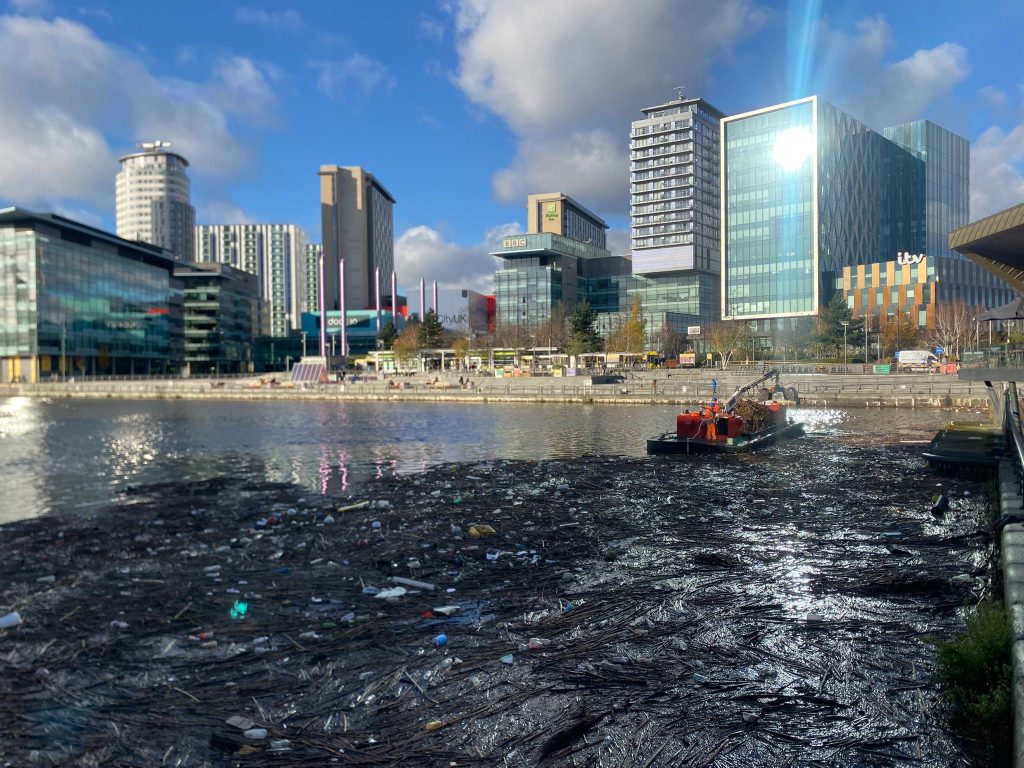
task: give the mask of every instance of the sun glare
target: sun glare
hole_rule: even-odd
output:
[[[781,132],[776,138],[773,150],[773,158],[785,171],[794,171],[800,168],[813,151],[813,140],[810,130],[803,126],[796,126]]]

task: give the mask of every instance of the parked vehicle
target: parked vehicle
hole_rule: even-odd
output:
[[[941,364],[937,356],[928,350],[901,350],[897,352],[897,362],[898,370],[902,370],[925,371],[934,372],[940,369]]]

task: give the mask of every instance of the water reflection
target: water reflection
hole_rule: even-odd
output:
[[[501,458],[524,459],[565,458],[584,454],[643,456],[646,437],[670,429],[678,409],[673,406],[617,406],[565,404],[460,404],[307,402],[57,401],[12,398],[0,400],[0,472],[5,479],[0,522],[106,502],[130,484],[199,478],[228,473],[302,484],[319,493],[344,493],[363,480],[415,472],[437,463]],[[849,445],[931,435],[957,414],[948,411],[800,409],[792,409],[792,415],[808,424],[809,439],[837,439]],[[964,412],[958,418],[978,420],[978,414]],[[771,454],[757,460],[772,462]]]

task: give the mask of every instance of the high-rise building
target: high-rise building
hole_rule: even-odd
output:
[[[195,247],[196,261],[227,264],[256,276],[258,280],[260,298],[266,300],[269,306],[271,335],[281,337],[301,327],[302,292],[306,253],[306,239],[304,231],[295,224],[235,224],[231,225],[200,225],[195,228]]]
[[[302,302],[302,313],[308,313],[319,312],[319,261],[323,254],[323,245],[316,243],[307,243],[303,268],[303,279],[301,288]]]
[[[195,210],[190,203],[190,182],[186,171],[188,163],[184,156],[170,151],[170,142],[156,141],[139,144],[141,151],[120,157],[121,169],[116,178],[116,228],[118,237],[154,244],[169,250],[179,259],[186,261],[193,260],[193,230],[195,223]]]
[[[883,135],[921,161],[924,167],[923,196],[924,215],[923,219],[924,253],[934,270],[934,285],[936,304],[961,301],[970,307],[988,307],[1010,301],[1011,288],[994,274],[984,270],[976,270],[973,262],[947,246],[950,231],[966,226],[969,222],[970,145],[967,139],[925,119],[882,129]]]
[[[600,248],[606,248],[606,232],[608,225],[600,218],[585,208],[572,198],[561,193],[529,194],[527,205],[527,234],[552,233],[580,242],[588,243]]]
[[[960,296],[972,305],[999,303],[1006,290],[965,258],[950,254],[944,242],[949,227],[965,219],[968,197],[967,141],[927,122],[887,128],[887,138],[815,96],[725,118],[722,122],[722,313],[725,318],[749,321],[763,340],[806,331],[821,306],[839,290],[856,317],[864,317],[870,326],[884,316],[907,315],[920,327],[933,326],[936,306]]]
[[[380,269],[380,295],[387,298],[385,305],[390,307],[391,277],[394,267],[393,197],[373,175],[362,168],[325,165],[319,169],[324,267],[324,288],[326,310],[340,310],[339,294],[340,290],[338,268],[341,259],[345,260],[345,310],[368,309],[376,305],[375,271]]]
[[[677,99],[641,110],[645,118],[632,123],[630,135],[630,202],[633,273],[647,275],[696,269],[719,273],[720,195],[719,162],[719,123],[724,114],[701,98],[682,98]]]

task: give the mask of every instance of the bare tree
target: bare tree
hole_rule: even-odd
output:
[[[553,347],[564,349],[569,339],[567,316],[564,303],[560,302],[552,308],[549,318],[538,325],[533,332],[534,346]]]
[[[935,328],[929,332],[929,343],[933,346],[938,345],[942,347],[947,355],[959,358],[962,351],[968,346],[975,329],[970,309],[964,300],[937,306],[935,314]]]
[[[752,335],[752,330],[747,324],[741,321],[720,321],[712,324],[707,333],[707,341],[709,349],[714,353],[718,354],[722,362],[723,371],[728,366],[729,362],[735,353],[746,349],[749,345]]]

